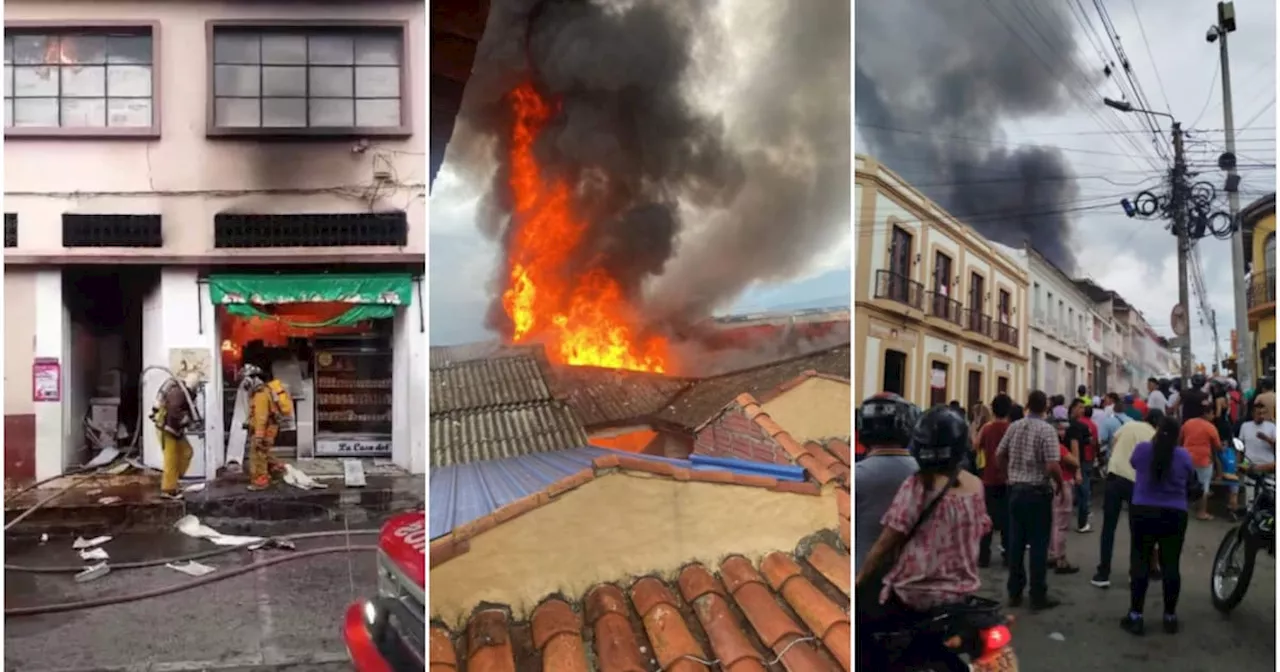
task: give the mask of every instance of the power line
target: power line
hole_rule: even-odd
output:
[[[1256,120],[1275,105],[1276,101],[1276,96],[1273,94],[1271,101],[1246,122],[1243,124],[1243,128],[1248,128],[1251,123]]]
[[[1215,97],[1217,80],[1220,73],[1221,63],[1219,59],[1216,63],[1210,86],[1205,102],[1197,116],[1195,121],[1189,126],[1193,128],[1203,117]]]
[[[1172,110],[1160,76],[1158,66],[1151,49],[1140,14],[1136,5],[1136,0],[1129,0],[1132,7],[1138,24],[1139,30],[1149,58],[1151,62],[1158,85],[1166,106],[1166,110],[1172,115]]]
[[[1003,142],[982,138],[950,135],[912,129],[863,123],[856,123],[855,127],[869,128],[884,131],[935,138],[988,146],[1018,148],[1042,148],[1043,146],[1030,143],[1019,143]],[[1130,152],[1111,152],[1081,148],[1063,147],[1054,145],[1053,148],[1065,152],[1071,152],[1103,156],[1121,157],[1133,159],[1134,155]],[[1151,170],[1162,170],[1157,166],[1153,166]]]

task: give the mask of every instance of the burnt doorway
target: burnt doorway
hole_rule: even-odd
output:
[[[884,355],[882,388],[882,392],[891,392],[900,396],[906,397],[905,386],[907,357],[906,353],[895,350],[886,350]]]
[[[982,384],[982,373],[979,371],[969,370],[967,377],[967,410],[970,410],[979,404],[983,403]]]
[[[140,444],[150,401],[141,399],[140,377],[144,364],[143,341],[143,304],[159,287],[160,269],[155,266],[67,267],[63,272],[63,301],[68,319],[63,370],[63,400],[67,442],[64,446],[64,462],[68,467],[89,461],[102,447],[113,445],[119,448]]]

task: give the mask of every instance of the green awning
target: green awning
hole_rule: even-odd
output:
[[[337,302],[370,305],[409,306],[412,301],[412,277],[408,274],[377,274],[357,275],[353,274],[275,275],[247,275],[212,275],[208,279],[212,300],[217,305],[251,304],[261,305],[316,302]]]
[[[409,306],[412,301],[412,277],[408,274],[382,274],[246,275],[211,275],[208,280],[212,300],[215,305],[225,306],[229,313],[245,317],[268,317],[257,306],[277,304],[338,302],[350,304],[351,308],[343,314],[322,324],[294,325],[299,326],[350,326],[369,319],[385,319],[393,317],[397,308]]]

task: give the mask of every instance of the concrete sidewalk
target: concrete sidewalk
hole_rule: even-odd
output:
[[[325,474],[309,474],[329,487],[306,491],[279,483],[265,491],[249,492],[243,475],[228,475],[208,483],[202,491],[188,494],[182,502],[160,497],[158,473],[73,476],[22,495],[5,505],[5,518],[11,520],[64,487],[71,486],[66,493],[39,508],[5,536],[65,535],[155,531],[167,529],[182,516],[190,514],[236,528],[238,520],[247,524],[267,521],[290,522],[333,519],[338,513],[354,523],[374,514],[412,508],[424,502],[425,477],[421,475],[367,475],[365,488],[346,488],[341,478],[334,479]]]

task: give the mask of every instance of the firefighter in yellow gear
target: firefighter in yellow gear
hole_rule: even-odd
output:
[[[198,414],[188,401],[188,397],[195,398],[201,379],[199,373],[192,372],[187,374],[182,381],[170,380],[163,386],[157,403],[152,414],[162,452],[162,463],[163,467],[161,485],[162,495],[172,499],[181,499],[180,477],[189,469],[194,450],[186,437],[187,428],[198,421]]]
[[[281,475],[284,470],[283,464],[273,456],[272,450],[279,431],[282,418],[279,405],[260,368],[250,364],[244,367],[242,375],[248,396],[248,417],[246,425],[249,435],[249,445],[248,466],[251,490],[262,490],[269,487],[272,475]]]

